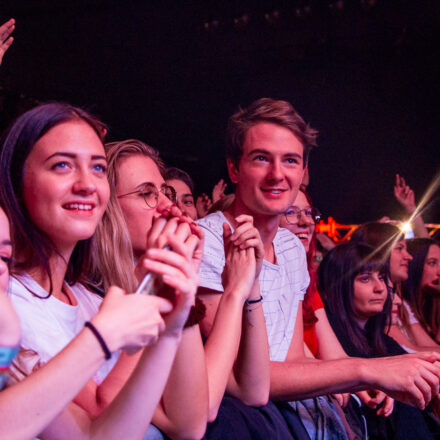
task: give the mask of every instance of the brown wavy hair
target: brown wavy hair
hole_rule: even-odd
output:
[[[318,131],[310,127],[295,110],[289,102],[281,100],[276,100],[269,98],[262,98],[255,101],[247,107],[243,109],[239,108],[237,112],[232,115],[228,121],[226,143],[226,157],[231,160],[237,167],[243,152],[243,146],[246,134],[248,130],[259,123],[266,122],[275,124],[286,128],[292,132],[299,140],[302,144],[304,149],[303,154],[303,166],[306,166],[310,150],[316,145],[316,140]]]

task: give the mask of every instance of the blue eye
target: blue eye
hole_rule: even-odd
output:
[[[254,160],[257,161],[266,161],[266,157],[262,155],[257,155],[259,156],[255,156]]]
[[[69,165],[68,162],[59,162],[55,163],[52,167],[52,169],[64,169],[68,168]]]
[[[95,164],[94,166],[93,164],[93,168],[96,172],[97,171],[101,173],[105,173],[107,169],[106,165],[102,164]]]
[[[286,159],[287,163],[292,164],[298,164],[299,162],[299,160],[294,158],[288,158]]]

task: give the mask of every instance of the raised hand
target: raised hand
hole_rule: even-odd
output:
[[[233,244],[243,250],[250,248],[254,248],[256,261],[256,269],[255,278],[257,279],[261,270],[264,258],[264,248],[259,231],[253,224],[253,217],[248,215],[241,215],[235,218],[237,226],[234,232],[230,238]]]
[[[232,232],[228,223],[223,223],[223,238],[225,250],[225,266],[222,275],[222,284],[226,291],[227,286],[233,286],[232,291],[244,295],[242,298],[243,303],[248,297],[256,278],[256,263],[255,252],[253,247],[242,249],[232,241]]]
[[[206,216],[207,215],[209,210],[212,205],[212,201],[211,200],[207,194],[204,193],[198,197],[196,201],[196,207],[198,218],[202,218]]]
[[[227,185],[222,178],[214,187],[212,193],[212,202],[214,203],[221,199],[224,195]]]
[[[186,321],[191,307],[194,303],[199,280],[198,271],[203,252],[203,234],[201,230],[189,217],[182,213],[175,205],[155,220],[147,236],[147,252],[139,261],[136,271],[139,280],[147,272],[151,272],[161,276],[164,283],[168,288],[164,290],[163,294],[170,294],[169,288],[172,289],[171,299],[174,306],[172,312],[164,317],[166,324],[165,334],[177,333],[181,331]],[[166,245],[169,249],[164,249]]]
[[[399,203],[405,210],[408,214],[412,214],[416,210],[416,206],[414,192],[406,183],[403,177],[396,173],[396,178],[394,188],[394,193],[395,197]]]
[[[145,295],[127,294],[121,289],[112,285],[106,294],[99,311],[91,320],[101,333],[111,352],[125,348],[140,347],[153,344],[156,342],[159,336],[165,329],[165,323],[161,315],[163,313],[167,313],[172,310],[172,306],[170,302],[162,298]]]
[[[13,38],[11,35],[15,28],[15,19],[11,19],[6,22],[0,26],[0,65],[2,64],[2,60],[5,53],[13,42]]]

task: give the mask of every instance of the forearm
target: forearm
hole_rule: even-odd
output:
[[[226,289],[221,298],[210,333],[205,344],[205,355],[208,378],[209,398],[209,421],[214,420],[227,386],[228,380],[230,376],[237,353],[240,341],[243,305],[243,301],[239,295],[234,295],[230,290]]]
[[[414,219],[412,223],[413,231],[416,238],[425,238],[429,237],[429,234],[421,215],[417,215]]]
[[[367,373],[366,365],[369,360],[354,358],[325,361],[309,360],[302,359],[297,361],[285,362],[271,362],[270,367],[271,379],[270,398],[274,400],[288,401],[293,400],[299,400],[326,394],[331,393],[336,393],[351,392],[361,390],[373,385],[373,381]]]
[[[195,438],[203,436],[206,426],[208,407],[208,387],[204,349],[198,324],[183,330],[182,337],[161,402],[153,417],[153,423],[172,438]]]
[[[8,439],[14,439],[33,438],[39,434],[75,396],[100,366],[104,360],[104,354],[94,335],[88,329],[84,329],[69,345],[40,369],[21,382],[5,390],[0,393],[0,432],[8,432]]]
[[[267,403],[269,397],[270,385],[269,351],[265,320],[263,312],[262,302],[243,307],[242,334],[237,359],[235,363],[232,376],[228,384],[227,391],[231,394],[239,398],[248,405],[253,406],[261,406]],[[259,283],[256,283],[254,289],[258,292],[251,297],[260,297]]]
[[[100,439],[142,438],[150,422],[164,390],[180,340],[178,337],[162,336],[156,344],[146,347],[135,369],[127,382],[117,396],[101,415],[92,421],[89,430],[91,439]]]

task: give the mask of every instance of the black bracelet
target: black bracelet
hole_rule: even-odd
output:
[[[260,298],[255,300],[245,300],[245,304],[248,305],[250,305],[255,304],[260,302],[264,299],[263,298],[260,294]]]
[[[100,344],[105,356],[105,359],[108,360],[111,358],[112,354],[102,336],[96,328],[90,321],[86,321],[84,325],[86,327],[90,329]]]

